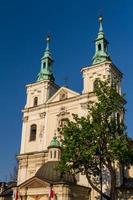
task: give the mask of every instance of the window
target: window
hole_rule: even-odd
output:
[[[35,141],[36,139],[37,126],[38,125],[35,124],[31,125],[30,132],[30,141]]]
[[[38,97],[34,97],[33,106],[37,106],[38,104]]]
[[[97,86],[98,82],[97,84],[97,80],[96,79],[93,83],[93,90],[95,90]]]
[[[98,44],[98,49],[100,52],[101,48],[101,44]]]
[[[117,124],[119,125],[121,121],[120,119],[120,115],[121,114],[117,113]]]
[[[117,89],[117,85],[115,81],[112,82],[112,86],[116,91]]]
[[[50,151],[50,158],[52,158],[52,151]]]
[[[56,158],[56,151],[54,151],[54,158]]]
[[[43,66],[43,70],[46,66],[46,63],[44,61]]]

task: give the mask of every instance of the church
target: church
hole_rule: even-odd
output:
[[[17,187],[14,187],[14,191],[19,192],[19,198],[23,200],[46,200],[50,199],[65,200],[96,200],[98,195],[90,186],[83,174],[79,174],[75,179],[71,174],[67,173],[63,176],[57,168],[61,154],[61,136],[58,132],[58,128],[63,126],[68,119],[72,120],[72,113],[78,114],[79,117],[87,115],[87,105],[88,101],[95,101],[96,97],[94,94],[94,86],[96,78],[103,80],[107,80],[110,76],[114,81],[119,92],[121,95],[121,89],[122,73],[113,63],[108,52],[108,42],[105,36],[102,25],[102,17],[99,17],[99,30],[95,42],[95,53],[92,59],[90,66],[86,66],[81,69],[83,81],[83,86],[82,93],[78,93],[66,87],[61,87],[56,84],[53,72],[53,60],[50,48],[50,37],[46,37],[46,48],[41,59],[41,66],[35,82],[26,85],[26,93],[27,95],[26,104],[23,110],[22,134],[21,141],[20,153],[17,157],[19,165],[18,166],[18,174]],[[120,192],[120,196],[118,199],[129,200],[133,199],[133,170],[132,167],[128,170],[128,175],[125,174],[127,183],[123,183],[122,175],[120,171],[118,173],[118,177],[117,186]]]

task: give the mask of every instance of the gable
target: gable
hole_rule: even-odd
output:
[[[65,87],[61,87],[47,102],[48,103],[56,102],[64,100],[75,97],[75,96],[80,95],[80,94],[76,92]]]
[[[26,188],[24,187],[33,188],[41,188],[49,186],[49,182],[48,184],[47,182],[40,179],[36,177],[31,177],[33,178],[29,179],[23,183],[18,186],[20,188]]]

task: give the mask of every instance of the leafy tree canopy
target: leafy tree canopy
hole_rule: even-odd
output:
[[[124,104],[125,104],[124,97],[120,95],[115,87],[111,84],[109,80],[102,82],[104,81],[97,80],[95,86],[94,93],[96,96],[96,102],[88,102],[88,115],[85,117],[79,117],[75,114],[73,114],[73,121],[68,120],[67,124],[63,128],[59,129],[60,133],[63,134],[62,146],[63,148],[61,161],[59,166],[62,171],[70,171],[74,174],[80,172],[84,173],[89,183],[96,191],[100,193],[99,184],[96,183],[96,177],[99,177],[100,173],[100,158],[102,163],[102,171],[107,171],[104,173],[108,173],[111,179],[109,191],[108,195],[105,193],[102,194],[105,199],[111,199],[115,200],[116,174],[115,170],[116,162],[125,165],[132,164],[133,160],[133,152],[126,133],[126,128],[123,120],[125,111]]]

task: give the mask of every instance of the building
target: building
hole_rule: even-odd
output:
[[[6,200],[4,199],[8,200],[12,200],[13,194],[13,190],[16,189],[17,183],[15,182],[10,182],[6,183],[4,182],[0,182],[0,200]]]
[[[99,17],[99,23],[100,25],[97,37],[95,41],[95,53],[92,59],[91,66],[82,67],[83,86],[83,90],[81,94],[74,91],[66,87],[61,87],[56,84],[52,69],[53,61],[49,46],[50,42],[50,38],[48,36],[46,42],[47,42],[46,49],[42,58],[41,59],[41,68],[35,83],[29,84],[26,86],[27,92],[27,97],[26,104],[23,110],[23,120],[21,144],[20,153],[17,158],[19,162],[18,177],[18,188],[13,190],[19,191],[20,199],[37,199],[35,200],[49,199],[49,190],[51,195],[54,195],[50,192],[55,192],[55,196],[57,200],[92,199],[96,200],[97,194],[88,184],[84,176],[80,174],[77,178],[77,185],[71,174],[65,174],[63,177],[58,170],[55,170],[60,158],[61,148],[59,141],[61,137],[58,132],[58,127],[63,126],[67,119],[72,119],[72,113],[78,114],[80,116],[85,116],[87,113],[87,104],[88,100],[95,101],[96,98],[93,92],[96,78],[104,80],[110,77],[112,78],[120,94],[121,92],[121,86],[122,74],[118,68],[113,63],[108,53],[108,41],[106,40],[102,25],[102,17]],[[133,199],[133,185],[131,184],[128,194],[129,198],[126,193],[124,199]],[[120,172],[118,174],[118,180],[117,187],[120,188],[123,183]],[[133,171],[129,170],[129,177]],[[123,184],[123,191],[126,187]]]

